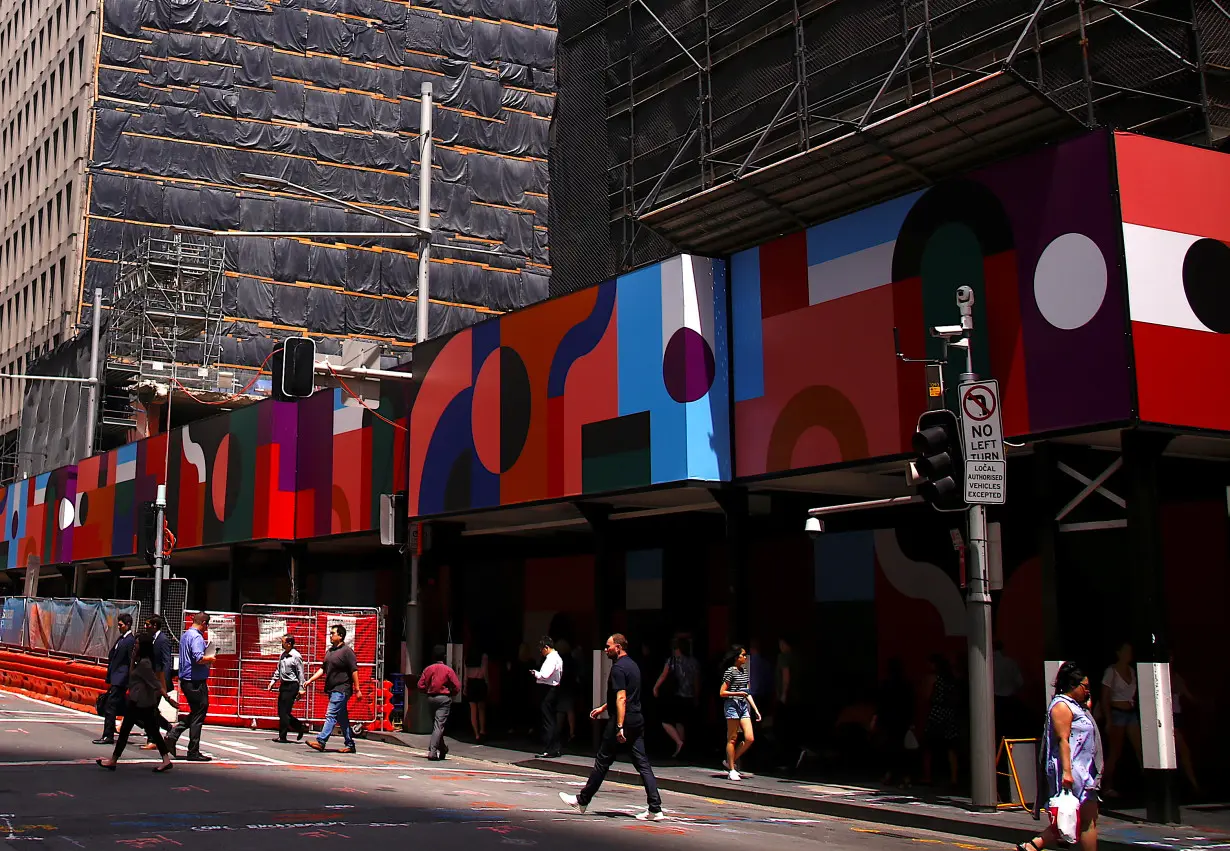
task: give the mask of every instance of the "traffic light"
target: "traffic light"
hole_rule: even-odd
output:
[[[964,470],[960,431],[955,415],[947,410],[927,411],[920,417],[912,442],[917,457],[911,463],[911,482],[917,485],[918,493],[938,511],[959,511],[966,508],[964,497]]]
[[[286,338],[280,347],[274,350],[272,358],[273,398],[284,401],[311,396],[314,390],[315,343],[311,338],[298,336]]]
[[[138,551],[150,566],[154,566],[156,553],[157,507],[155,502],[149,501],[141,503],[138,527]]]

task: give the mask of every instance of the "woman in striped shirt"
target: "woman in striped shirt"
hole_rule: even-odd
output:
[[[748,653],[743,646],[735,645],[727,655],[726,667],[720,690],[720,696],[724,701],[724,713],[727,725],[726,756],[724,767],[729,771],[729,780],[736,781],[743,779],[737,769],[739,761],[754,742],[752,719],[753,714],[757,722],[761,721],[761,715],[749,691]],[[743,737],[742,744],[737,744],[741,732]]]

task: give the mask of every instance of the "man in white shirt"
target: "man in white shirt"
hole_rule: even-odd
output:
[[[554,640],[549,636],[544,636],[539,643],[540,652],[544,660],[540,669],[536,671],[531,671],[542,692],[541,710],[542,714],[542,733],[545,751],[537,756],[540,758],[553,759],[561,756],[557,718],[559,691],[563,667],[562,659],[554,646]]]

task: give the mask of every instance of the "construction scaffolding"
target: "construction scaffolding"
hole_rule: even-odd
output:
[[[147,236],[133,253],[120,261],[115,288],[106,299],[111,308],[107,339],[106,363],[108,396],[104,403],[104,424],[113,427],[132,427],[122,401],[114,398],[117,394],[133,397],[142,385],[154,382],[192,391],[217,391],[219,383],[217,364],[220,352],[225,261],[225,248],[218,242],[176,235],[168,239]]]
[[[608,140],[604,161],[588,152],[571,153],[569,182],[607,213],[556,230],[553,291],[564,291],[683,250],[721,255],[846,213],[1094,126],[1112,127],[1195,144],[1221,147],[1230,135],[1230,7],[1222,0],[629,0],[607,3],[579,1],[560,22],[561,109],[556,134],[560,146],[600,133]],[[584,209],[559,196],[558,210]],[[607,187],[600,205],[593,183]]]
[[[131,260],[124,260],[114,294],[109,301],[113,310],[108,338],[108,368],[118,372],[129,372],[140,380],[175,381],[189,389],[216,388],[216,377],[210,376],[220,350],[225,257],[223,245],[198,240],[190,242],[178,235],[166,240],[147,236]]]

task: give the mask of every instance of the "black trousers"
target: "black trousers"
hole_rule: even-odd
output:
[[[169,747],[174,748],[178,740],[185,730],[190,731],[188,754],[200,754],[200,739],[209,705],[208,681],[203,680],[199,682],[180,678],[180,687],[188,703],[190,711],[186,719],[181,719],[172,730],[167,741]]]
[[[159,724],[158,706],[142,708],[128,700],[124,712],[124,719],[120,727],[119,734],[113,753],[113,759],[118,761],[127,744],[131,732],[134,726],[140,726],[145,729],[150,742],[154,743],[161,755],[165,755],[168,751],[168,747],[162,736]]]
[[[607,723],[593,768],[586,784],[578,795],[578,803],[586,807],[599,790],[619,751],[624,748],[628,748],[633,763],[641,777],[646,793],[648,809],[658,813],[662,808],[660,793],[646,751],[644,739],[644,725],[625,727],[625,743],[619,743],[617,725],[613,717]]]
[[[300,684],[296,681],[282,681],[279,686],[278,703],[279,727],[279,738],[286,739],[288,732],[292,730],[298,734],[305,734],[308,730],[301,720],[294,717],[293,712],[294,705],[299,696]]]
[[[559,687],[541,686],[544,690],[541,706],[541,718],[544,752],[550,754],[560,753],[558,714],[559,692]]]
[[[110,685],[107,693],[102,738],[109,739],[114,738],[116,731],[116,716],[125,711],[125,705],[126,685]]]

